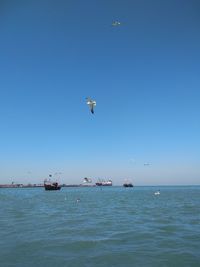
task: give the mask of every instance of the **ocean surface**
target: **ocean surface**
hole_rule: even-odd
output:
[[[165,187],[143,187],[125,188],[121,187],[63,188],[59,191],[46,191],[42,188],[0,189],[0,267],[10,266],[21,267],[49,267],[53,266],[82,267],[105,267],[160,266],[180,267],[200,266],[200,186]],[[154,192],[160,189],[160,195],[155,196]]]

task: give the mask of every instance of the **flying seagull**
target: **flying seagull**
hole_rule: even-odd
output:
[[[83,183],[92,183],[92,180],[89,178],[85,177],[83,180]]]
[[[112,26],[118,26],[122,24],[118,21],[113,21],[112,24]]]
[[[94,108],[96,105],[96,101],[93,100],[88,97],[87,99],[86,97],[87,102],[87,106],[88,104],[93,115],[94,113]]]

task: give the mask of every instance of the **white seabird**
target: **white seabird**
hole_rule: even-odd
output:
[[[89,98],[86,98],[87,102],[88,106],[89,105],[91,113],[94,114],[94,108],[96,105],[96,101],[93,100]]]
[[[154,195],[160,195],[160,190],[159,190],[155,192]]]
[[[112,24],[112,26],[117,26],[121,25],[121,22],[117,21],[113,21]]]

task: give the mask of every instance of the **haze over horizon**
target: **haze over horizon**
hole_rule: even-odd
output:
[[[196,0],[150,1],[145,0],[105,1],[88,0],[84,1],[46,1],[8,1],[1,1],[0,8],[0,114],[1,118],[0,129],[0,183],[40,183],[51,174],[61,172],[60,179],[61,183],[81,183],[84,177],[90,177],[95,181],[99,178],[112,179],[115,185],[121,185],[126,178],[132,180],[135,185],[190,185],[200,184],[200,108],[199,104],[200,94],[200,2]],[[91,113],[86,103],[86,97],[90,97],[97,102],[94,113]],[[113,21],[121,21],[120,25],[112,27]]]

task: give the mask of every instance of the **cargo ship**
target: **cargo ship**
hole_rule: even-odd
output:
[[[110,179],[106,181],[104,180],[100,180],[100,179],[96,182],[96,186],[112,186],[112,181]]]

